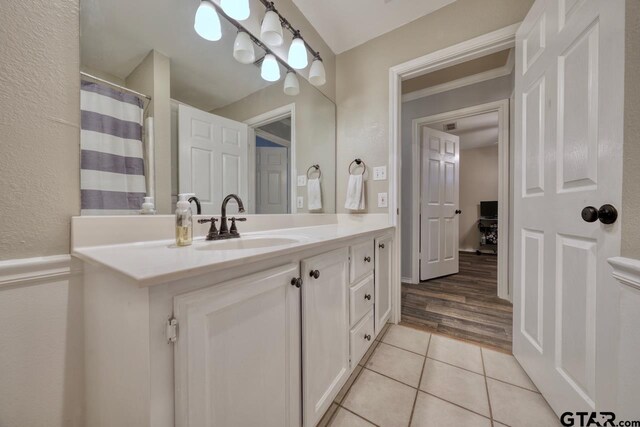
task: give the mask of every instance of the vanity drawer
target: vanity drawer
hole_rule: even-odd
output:
[[[350,279],[352,284],[374,270],[374,244],[373,240],[368,240],[368,241],[352,246],[351,247]]]
[[[373,310],[370,310],[360,322],[351,330],[350,337],[351,367],[353,368],[362,358],[374,340],[374,315]]]
[[[374,297],[374,277],[372,273],[369,276],[354,286],[350,287],[350,325],[353,326],[373,307],[375,298]]]

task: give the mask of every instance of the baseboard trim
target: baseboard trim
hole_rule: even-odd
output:
[[[57,279],[73,276],[82,272],[82,264],[69,254],[61,255],[23,259],[0,261],[0,288],[29,284],[38,281]]]
[[[632,288],[635,290],[640,291],[640,260],[622,257],[614,257],[607,260],[609,264],[613,267],[613,277],[619,282],[624,285]]]

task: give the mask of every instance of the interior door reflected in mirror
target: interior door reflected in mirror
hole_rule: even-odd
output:
[[[251,42],[260,35],[239,32],[236,23],[220,13],[220,37],[216,41],[204,39],[194,28],[194,18],[200,2],[195,0],[157,3],[152,0],[82,0],[81,5],[81,199],[83,215],[140,215],[144,197],[152,197],[157,214],[172,214],[179,193],[193,193],[201,200],[203,214],[219,214],[223,196],[233,193],[244,199],[247,212],[256,214],[335,213],[335,195],[336,105],[282,60],[274,61],[281,78],[270,82],[261,76],[262,64],[269,49]],[[308,189],[306,179],[299,180],[312,165],[320,165],[322,177]],[[235,214],[237,207],[230,203],[227,211]],[[239,52],[233,46],[239,41],[243,50]],[[285,33],[285,44],[292,41]]]

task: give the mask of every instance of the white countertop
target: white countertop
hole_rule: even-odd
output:
[[[257,262],[295,253],[303,250],[312,249],[331,242],[337,243],[369,234],[381,233],[394,228],[387,225],[359,225],[332,224],[326,225],[245,233],[238,239],[219,241],[206,241],[202,238],[194,239],[192,246],[176,247],[174,240],[166,240],[88,247],[75,248],[72,253],[77,258],[115,270],[136,281],[141,286],[148,286],[207,273],[252,262]],[[222,246],[234,241],[267,238],[265,237],[297,239],[295,242],[260,248],[238,249],[218,249],[215,245]]]

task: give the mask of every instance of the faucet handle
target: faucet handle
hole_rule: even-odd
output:
[[[240,221],[242,222],[248,220],[245,218],[240,218],[232,217],[230,218],[231,222],[231,226],[229,232],[233,235],[239,235],[236,225],[236,221]]]
[[[213,240],[217,237],[218,231],[215,224],[218,220],[217,218],[211,217],[212,218],[204,219],[199,219],[198,222],[200,224],[211,223],[211,226],[208,233],[206,237],[206,240]]]

